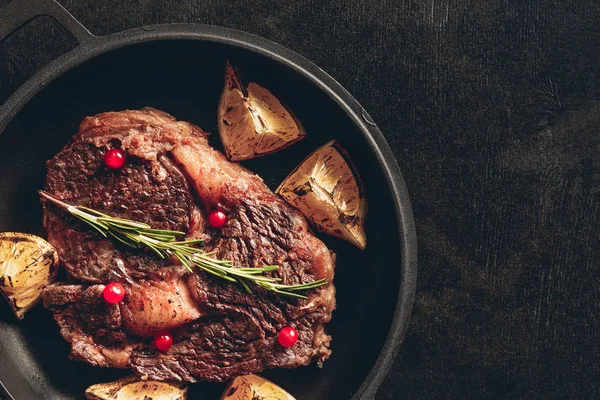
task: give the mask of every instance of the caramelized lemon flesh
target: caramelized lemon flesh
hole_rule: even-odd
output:
[[[221,397],[221,400],[295,400],[295,398],[281,388],[270,381],[257,375],[253,374],[249,375],[237,377],[229,384]]]
[[[311,223],[320,231],[343,239],[362,249],[366,248],[366,238],[364,228],[367,206],[358,174],[352,168],[346,153],[335,141],[331,141],[313,152],[281,183],[276,192],[292,205],[300,210]]]
[[[218,108],[218,121],[219,133],[228,158],[233,161],[242,161],[262,156],[282,149],[291,145],[304,137],[305,133],[301,124],[281,103],[275,96],[266,89],[255,83],[249,83],[245,90],[230,63],[226,63],[225,86],[221,96]]]
[[[97,384],[90,386],[86,391],[86,396],[88,400],[146,400],[150,399],[155,400],[187,400],[187,389],[184,384],[158,381],[145,381],[141,380],[137,377],[126,377],[113,382]]]
[[[0,233],[0,290],[9,303],[16,317],[21,320],[27,311],[33,307],[40,299],[43,288],[53,282],[56,276],[58,260],[58,255],[54,247],[43,239],[30,234],[11,232]]]

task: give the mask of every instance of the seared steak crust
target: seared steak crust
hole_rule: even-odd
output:
[[[102,292],[104,285],[55,285],[44,291],[43,299],[46,307],[50,307],[65,339],[72,344],[71,357],[91,364],[96,366],[122,368],[126,368],[133,347],[122,328],[122,321],[119,306],[109,304],[103,300]]]
[[[199,380],[222,381],[234,376],[276,367],[293,368],[329,357],[329,336],[323,331],[335,307],[335,290],[332,284],[307,292],[308,301],[271,294],[253,285],[251,295],[241,287],[197,270],[191,273],[174,260],[160,260],[145,251],[126,248],[102,238],[83,224],[48,204],[43,204],[49,240],[58,249],[63,265],[76,285],[57,284],[44,290],[44,303],[54,314],[63,335],[72,345],[72,357],[101,366],[132,368],[136,374],[152,379],[194,381]],[[189,236],[206,238],[206,250],[216,250],[219,258],[232,260],[237,267],[253,267],[276,264],[281,267],[272,274],[287,284],[296,284],[326,277],[333,281],[334,255],[312,233],[302,215],[269,190],[259,177],[212,149],[200,129],[154,109],[103,114],[85,119],[75,140],[48,163],[47,191],[68,202],[88,206],[115,216],[143,221],[157,228],[180,230]],[[104,151],[117,145],[129,154],[126,167],[118,171],[107,170],[102,163]],[[104,284],[116,280],[124,284],[127,292],[125,300],[116,306],[107,305],[100,297]],[[227,225],[217,231],[205,225],[203,215],[218,206],[228,213]],[[284,348],[277,343],[277,331],[286,326],[295,326],[300,338],[294,347]],[[167,352],[159,352],[152,346],[152,334],[167,329],[173,333],[174,344]]]
[[[184,176],[165,158],[161,161],[146,161],[131,155],[123,169],[116,171],[109,170],[104,164],[103,158],[107,148],[98,148],[90,143],[75,141],[47,163],[46,191],[74,205],[84,205],[111,215],[141,221],[160,229],[188,231],[196,211],[194,201]],[[127,252],[120,246],[115,246],[112,240],[103,238],[74,217],[70,217],[64,212],[53,207],[47,207],[44,222],[49,235],[49,242],[56,244],[62,264],[73,278],[90,282],[105,282],[113,280],[127,280],[144,277],[166,264],[149,254]]]

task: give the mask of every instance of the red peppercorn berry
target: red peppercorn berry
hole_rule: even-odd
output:
[[[281,346],[288,348],[293,346],[297,342],[298,338],[298,333],[296,329],[292,327],[286,327],[281,329],[278,333],[278,341]]]
[[[110,149],[105,153],[104,160],[106,166],[111,169],[119,169],[123,167],[125,163],[126,159],[126,155],[124,151],[119,149]]]
[[[103,296],[106,302],[112,304],[116,304],[120,302],[124,299],[125,295],[125,288],[119,283],[113,282],[106,285],[103,291]]]
[[[209,224],[214,228],[220,228],[224,226],[227,220],[227,216],[226,215],[222,210],[218,209],[214,209],[209,215],[208,220]]]
[[[157,349],[161,351],[166,351],[170,349],[172,345],[173,341],[173,339],[171,333],[167,332],[162,332],[154,336],[154,344]]]

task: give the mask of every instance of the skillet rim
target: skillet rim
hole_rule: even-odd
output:
[[[57,78],[80,64],[110,51],[141,43],[169,40],[193,40],[219,43],[244,49],[268,58],[300,74],[336,102],[359,129],[375,153],[379,165],[384,171],[387,184],[393,195],[395,213],[401,245],[399,249],[401,258],[399,291],[392,321],[386,338],[374,364],[352,399],[372,399],[389,371],[398,352],[409,324],[416,290],[417,268],[417,241],[413,214],[407,189],[398,164],[391,149],[380,130],[369,115],[353,96],[332,77],[309,60],[279,44],[256,35],[234,29],[204,24],[184,23],[152,25],[128,30],[105,36],[89,35],[76,47],[50,63],[26,81],[0,108],[0,134],[21,109],[42,89]],[[0,380],[0,392],[10,399],[14,399]]]

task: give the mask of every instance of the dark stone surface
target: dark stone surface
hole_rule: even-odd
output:
[[[170,22],[200,22],[242,29],[274,40],[309,58],[339,81],[362,103],[379,125],[396,154],[413,201],[419,243],[420,273],[413,319],[396,364],[378,394],[378,399],[425,398],[592,398],[600,396],[600,257],[599,250],[600,202],[600,5],[590,0],[549,0],[482,2],[478,0],[374,1],[273,1],[175,0],[93,1],[73,0],[61,2],[96,35],[148,24]],[[0,45],[0,99],[4,99],[50,57],[74,45],[73,39],[48,20],[40,19]]]

